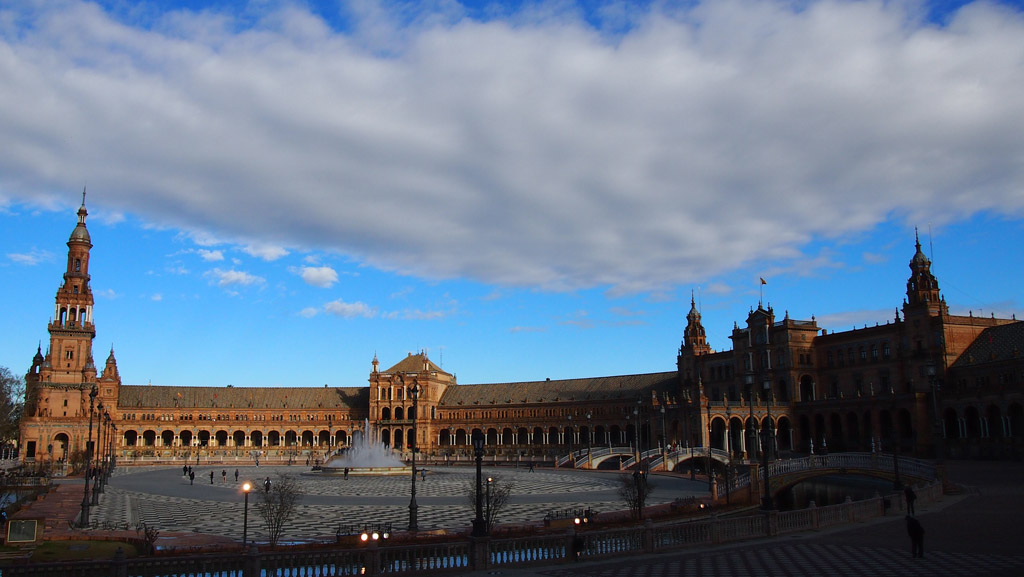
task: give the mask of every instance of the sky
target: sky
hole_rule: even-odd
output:
[[[692,297],[698,303],[712,348],[729,351],[731,331],[761,299],[781,316],[815,320],[829,332],[893,321],[903,300],[917,230],[953,313],[1008,317],[1024,312],[1021,242],[1024,228],[1024,9],[1020,2],[815,1],[729,0],[678,2],[428,2],[225,0],[164,2],[17,0],[0,3],[0,280],[0,365],[23,374],[46,332],[83,189],[87,189],[98,364],[113,347],[124,383],[184,386],[365,386],[375,354],[384,369],[421,350],[465,384],[673,371]]]

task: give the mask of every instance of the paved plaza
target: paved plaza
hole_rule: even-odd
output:
[[[109,483],[99,506],[93,510],[92,519],[97,522],[134,527],[143,522],[164,532],[197,532],[241,540],[243,509],[242,481],[251,480],[259,491],[266,476],[275,481],[284,474],[298,481],[303,496],[296,515],[283,534],[286,541],[333,537],[340,525],[361,525],[391,522],[397,531],[408,526],[410,476],[373,477],[308,474],[308,468],[295,466],[238,467],[239,481],[234,478],[235,467],[198,467],[193,485],[182,473],[181,467],[120,467]],[[617,492],[622,474],[615,472],[596,472],[502,467],[484,469],[483,474],[513,485],[511,497],[498,520],[499,524],[540,522],[548,511],[588,507],[602,513],[626,508]],[[421,530],[449,529],[456,530],[469,527],[475,514],[471,498],[476,480],[473,467],[429,467],[425,480],[417,479],[418,524]],[[707,483],[676,476],[652,476],[654,488],[648,503],[652,505],[666,503],[680,497],[707,495]],[[254,514],[255,496],[250,495],[249,535],[261,540],[264,534],[262,523]],[[215,472],[212,485],[208,473]]]

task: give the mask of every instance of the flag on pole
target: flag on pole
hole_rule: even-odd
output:
[[[766,280],[762,277],[760,277],[760,283],[761,285],[765,285],[767,284]]]

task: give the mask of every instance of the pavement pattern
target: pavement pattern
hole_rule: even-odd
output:
[[[239,467],[239,481],[234,480],[234,467],[197,469],[194,483],[181,474],[181,470],[168,467],[119,468],[110,480],[99,505],[93,508],[92,519],[102,526],[135,528],[143,523],[167,532],[191,532],[211,534],[242,540],[243,495],[240,486],[246,479],[254,483],[254,492],[261,490],[266,476],[274,482],[283,474],[298,481],[302,495],[297,513],[283,531],[287,539],[298,540],[333,537],[340,527],[390,523],[397,530],[406,528],[409,519],[410,479],[407,475],[382,477],[309,475],[303,467]],[[503,524],[539,523],[549,511],[588,507],[598,512],[616,511],[626,508],[617,493],[622,474],[543,469],[532,472],[525,468],[485,468],[482,474],[513,485],[512,495],[497,521]],[[475,514],[472,498],[475,482],[475,469],[467,467],[444,467],[428,470],[425,480],[417,479],[418,522],[420,530],[462,529],[469,527]],[[707,484],[678,477],[654,478],[655,489],[648,500],[651,505],[663,504],[680,497],[705,494]],[[256,495],[250,494],[249,535],[261,539],[263,526],[253,510]],[[212,484],[208,473],[213,470],[215,474]]]

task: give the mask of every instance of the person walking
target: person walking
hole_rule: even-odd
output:
[[[234,478],[236,483],[238,482],[239,476],[239,470],[236,468],[234,472]]]
[[[265,493],[269,493],[271,489],[271,481],[269,477],[266,477],[265,482],[264,480]]]
[[[912,556],[915,558],[923,558],[923,540],[925,531],[918,519],[910,515],[906,516],[907,531],[912,543]]]
[[[183,476],[187,476],[188,474],[188,467],[187,465],[183,465],[182,469],[183,471]]]
[[[915,502],[917,497],[915,492],[912,486],[908,484],[904,489],[907,511],[911,515],[915,515]]]
[[[226,483],[226,478],[227,474],[226,470],[222,470],[222,482],[225,483]]]
[[[211,470],[209,475],[210,477],[210,484],[213,484],[214,482],[214,471]]]
[[[190,485],[193,485],[195,476],[194,472],[190,470],[188,474],[188,478],[190,479]]]

